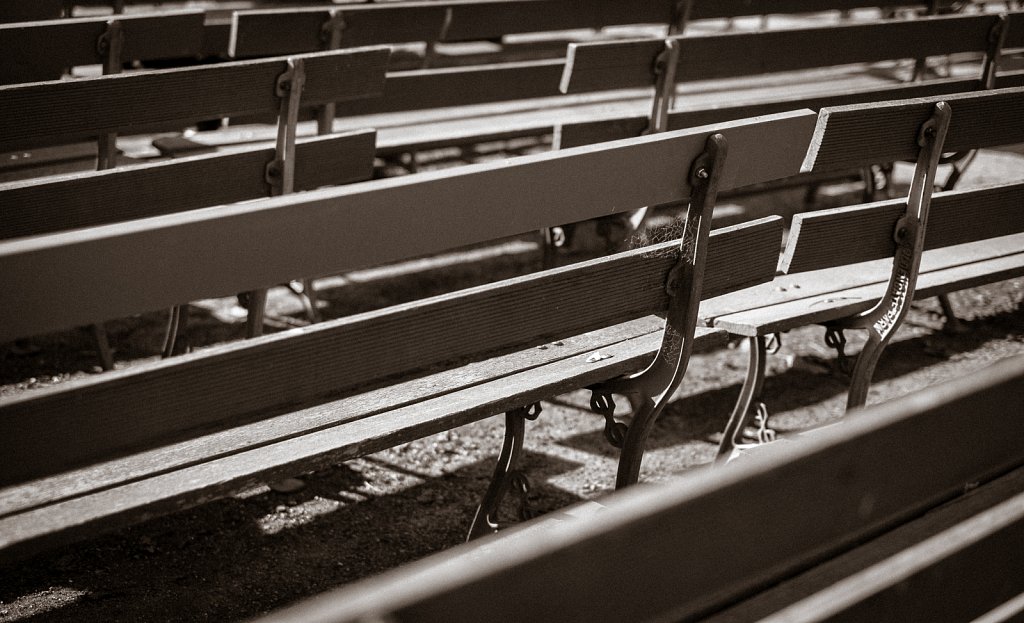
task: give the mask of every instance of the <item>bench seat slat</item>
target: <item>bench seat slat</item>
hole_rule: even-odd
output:
[[[533,367],[458,391],[334,427],[208,459],[212,455],[198,446],[200,440],[188,444],[208,461],[45,506],[0,520],[0,560],[10,561],[35,548],[33,540],[46,538],[48,547],[79,538],[84,534],[113,529],[163,513],[176,511],[246,487],[304,470],[313,470],[452,428],[577,387],[642,368],[656,352],[661,339],[657,333],[650,333],[602,348],[601,352],[611,357],[595,362],[585,353]],[[702,330],[694,342],[700,351],[724,344],[723,332]],[[330,410],[330,404],[312,410]]]
[[[852,620],[972,620],[1024,591],[1024,559],[1018,553],[1024,549],[1024,470],[1018,469],[870,542],[708,619],[705,623],[725,623],[729,621],[820,621],[841,613]],[[927,599],[907,598],[911,595],[927,595]]]
[[[269,188],[264,176],[266,166],[274,157],[274,148],[248,148],[239,151],[190,157],[176,160],[42,180],[0,185],[0,239],[49,233],[238,202],[268,196]],[[299,140],[296,147],[295,190],[306,190],[367,180],[372,177],[375,134],[373,130]],[[188,180],[189,192],[180,193],[182,180]]]
[[[871,308],[884,293],[891,259],[852,266],[849,271],[826,270],[800,274],[744,293],[748,310],[714,316],[715,308],[709,307],[713,325],[737,335],[751,336],[766,335],[816,323],[844,318]],[[915,295],[916,300],[1021,276],[1024,272],[1024,236],[1018,235],[924,253]],[[721,302],[741,307],[745,303],[725,296]],[[801,284],[799,299],[792,300],[793,292],[792,283]],[[776,303],[771,302],[774,295],[779,295]],[[863,286],[869,280],[875,282]]]
[[[721,131],[728,139],[734,155],[726,161],[721,183],[724,189],[793,175],[816,116],[807,110],[792,113],[564,151],[342,187],[240,205],[206,209],[72,232],[0,243],[0,273],[11,276],[4,288],[16,305],[5,308],[0,326],[0,341],[174,305],[184,301],[231,294],[311,275],[316,276],[399,260],[635,208],[684,200],[690,192],[684,177],[712,131]],[[401,241],[379,245],[379,231],[402,233]],[[480,205],[500,219],[479,219]],[[39,287],[58,278],[61,288]],[[760,147],[772,144],[771,157],[765,157]],[[251,261],[253,249],[259,249],[259,262]]]
[[[665,280],[675,261],[671,242],[659,246],[449,294],[314,326],[292,335],[274,336],[136,369],[0,403],[0,436],[18,442],[0,456],[0,484],[52,473],[94,458],[170,441],[197,429],[232,426],[254,417],[262,418],[351,392],[358,387],[493,351],[521,348],[651,314],[666,308]],[[710,296],[772,279],[781,235],[781,219],[774,217],[717,231],[711,239],[703,295]],[[62,448],[59,455],[46,450],[55,446]]]

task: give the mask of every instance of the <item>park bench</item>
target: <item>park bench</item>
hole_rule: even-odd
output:
[[[383,48],[346,51],[337,51],[199,67],[97,77],[71,81],[52,81],[0,87],[0,102],[6,114],[0,122],[0,151],[65,143],[99,136],[97,169],[106,170],[116,165],[116,134],[178,128],[196,121],[233,114],[275,113],[278,120],[274,160],[266,163],[263,177],[250,180],[266,194],[287,194],[294,189],[297,117],[300,107],[323,105],[353,99],[378,97],[389,52]],[[247,335],[254,336],[262,332],[265,291],[252,292]],[[93,327],[103,369],[112,369],[112,356],[102,328]],[[50,210],[55,220],[47,226],[50,231],[82,225],[73,219],[64,224],[62,216]],[[10,191],[25,196],[37,194],[32,182],[28,187],[15,185]],[[4,203],[4,216],[10,209],[13,228],[17,211],[22,209],[15,203]],[[37,188],[43,191],[68,187],[45,181]],[[199,193],[184,202],[191,208],[202,198]],[[315,301],[308,306],[315,311]],[[86,195],[78,200],[90,201]],[[174,169],[158,169],[162,173]]]
[[[336,106],[335,129],[365,126],[378,128],[378,154],[389,158],[442,147],[475,145],[483,142],[542,136],[567,123],[638,112],[649,118],[651,85],[655,84],[654,59],[665,44],[659,39],[638,42],[652,53],[618,74],[631,78],[627,83],[604,77],[587,80],[566,78],[569,65],[561,59],[389,72],[381,101]],[[914,58],[923,53],[950,53],[962,50],[984,53],[993,47],[989,36],[999,18],[995,15],[972,15],[842,26],[851,35],[853,51],[843,61]],[[758,59],[749,54],[745,42],[751,37],[762,45],[775,34],[767,33],[731,33],[678,39],[687,46],[700,46],[701,55],[681,54],[677,79],[709,79],[753,75],[764,70]],[[257,126],[241,126],[190,137],[196,144],[214,146],[267,139],[267,132]],[[864,75],[861,68],[852,84],[836,79],[831,69],[828,81],[817,75],[817,95],[858,88],[894,86],[891,78]],[[779,33],[797,40],[827,41],[838,35],[830,28],[800,28]],[[722,91],[714,90],[686,96],[688,101],[705,110],[722,106]],[[811,53],[798,62],[809,67],[829,66],[840,60]],[[1013,29],[1017,15],[1010,15],[1010,44],[1024,28]],[[787,74],[785,98],[792,99],[792,76]],[[779,84],[759,97],[769,98],[783,87]],[[603,46],[577,45],[578,53]],[[561,94],[560,86],[568,79],[568,94]],[[310,132],[309,125],[299,132]],[[415,157],[408,163],[415,168]]]
[[[1024,106],[1024,88],[1006,89],[895,102],[889,105],[860,105],[823,109],[803,171],[827,171],[874,160],[917,159],[912,184],[907,198],[795,215],[780,266],[780,275],[770,284],[721,301],[729,311],[719,311],[714,300],[701,310],[707,324],[747,338],[751,350],[747,377],[720,447],[720,457],[728,457],[740,439],[744,424],[757,413],[764,424],[767,408],[758,402],[765,373],[767,337],[812,324],[827,326],[826,342],[844,358],[845,338],[843,328],[867,329],[869,335],[853,369],[847,408],[865,403],[875,363],[916,297],[936,296],[1024,274],[1020,206],[1024,204],[1024,176],[1003,185],[932,195],[939,152],[955,152],[1024,142],[1024,127],[1018,122]],[[950,117],[948,134],[936,126],[933,145],[914,141],[926,123],[941,124],[943,115]]]
[[[815,115],[801,111],[768,118],[371,182],[72,231],[0,242],[0,269],[12,304],[3,307],[0,340],[274,284],[302,275],[330,274],[535,230],[561,220],[595,216],[642,203],[693,200],[684,240],[487,285],[127,369],[1,401],[0,425],[7,449],[0,460],[0,555],[6,560],[208,500],[256,483],[333,464],[503,412],[511,418],[535,415],[539,399],[643,369],[666,343],[643,388],[660,409],[680,380],[690,351],[721,345],[721,330],[694,330],[698,300],[768,280],[774,272],[781,239],[780,218],[767,218],[708,235],[716,190],[791,174],[803,157]],[[644,435],[629,434],[625,453],[639,459]],[[668,311],[669,329],[652,314]]]
[[[609,622],[628,621],[1016,621],[1024,610],[1024,559],[1019,555],[1024,544],[1024,420],[1006,416],[1006,405],[1024,403],[1024,357],[1019,356],[858,413],[840,425],[826,427],[792,443],[774,445],[723,469],[697,471],[671,482],[642,486],[577,505],[486,540],[474,542],[328,593],[260,618],[259,622],[467,622],[480,620],[483,612],[492,620]]]

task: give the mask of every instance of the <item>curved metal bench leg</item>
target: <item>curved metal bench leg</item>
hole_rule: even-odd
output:
[[[887,344],[892,333],[882,335],[871,328],[867,340],[857,358],[852,375],[851,384],[848,395],[846,410],[863,406],[866,402],[867,395],[876,365],[882,352]]]
[[[766,338],[761,336],[747,338],[750,348],[747,375],[734,409],[724,430],[722,439],[719,446],[716,458],[718,462],[728,460],[739,443],[743,431],[756,411],[753,407],[761,396],[766,370],[766,361],[767,357]]]
[[[189,349],[186,341],[185,347],[181,349],[176,348],[180,337],[185,334],[188,323],[188,309],[187,305],[178,305],[170,309],[161,358],[168,358],[179,352],[188,352]]]
[[[951,333],[963,333],[967,331],[967,327],[963,323],[957,316],[949,298],[949,294],[941,294],[936,297],[940,305],[945,319],[944,330]]]
[[[263,334],[263,330],[267,297],[267,289],[259,289],[248,292],[248,313],[246,325],[246,337],[249,338],[257,337]]]
[[[527,407],[515,409],[505,414],[506,427],[504,441],[490,483],[476,511],[467,536],[467,541],[498,531],[499,525],[497,515],[502,502],[511,489],[521,498],[520,519],[528,519],[533,514],[526,504],[530,487],[528,479],[517,467],[525,436],[525,423],[526,419],[535,420],[542,410],[539,402]]]
[[[102,324],[95,324],[91,326],[91,331],[101,368],[105,371],[113,370],[114,366],[112,351],[109,345],[107,333]]]

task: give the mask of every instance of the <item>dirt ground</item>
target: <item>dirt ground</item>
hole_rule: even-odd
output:
[[[500,416],[302,477],[306,487],[294,493],[278,493],[263,487],[92,540],[0,571],[0,621],[241,621],[463,542],[477,502],[486,486],[504,431]],[[879,364],[868,403],[876,403],[967,374],[1003,357],[1024,352],[1024,278],[953,294],[953,303],[965,325],[963,332],[946,332],[936,300],[919,301]],[[530,503],[541,513],[610,492],[618,453],[602,437],[602,418],[588,411],[588,394],[579,392],[547,400],[539,420],[528,424],[524,467],[534,485]],[[357,272],[318,281],[330,318],[534,270],[540,261],[536,240],[525,238],[382,269]],[[652,434],[641,480],[652,483],[708,463],[744,377],[747,353],[735,347],[695,356],[682,387]],[[848,384],[818,326],[785,334],[780,352],[772,356],[764,393],[773,426],[781,436],[839,416]],[[0,345],[0,399],[98,372],[87,333],[71,331],[19,344]],[[156,312],[107,324],[120,369],[157,358],[166,314]],[[230,298],[193,303],[189,336],[196,346],[241,338],[242,317]],[[1024,152],[984,152],[961,187],[1024,176]],[[722,214],[757,216],[764,212],[791,212],[803,191],[796,190],[720,208]],[[301,305],[281,287],[272,293],[271,311],[283,326],[302,321]],[[842,191],[822,195],[823,204],[843,203]],[[1021,405],[1007,405],[1008,415],[1021,415]],[[848,352],[857,352],[854,338]]]

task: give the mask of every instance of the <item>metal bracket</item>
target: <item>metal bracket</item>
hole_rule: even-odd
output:
[[[347,26],[341,9],[331,9],[329,13],[329,18],[322,24],[320,36],[323,50],[338,50],[341,46],[343,32]],[[318,135],[327,135],[333,131],[333,123],[336,116],[336,105],[333,101],[321,106],[318,111],[317,118]]]
[[[591,388],[595,393],[594,403],[599,413],[607,413],[610,401],[596,397],[616,393],[628,396],[634,408],[632,423],[625,430],[616,486],[623,487],[637,482],[645,442],[656,419],[681,381],[689,362],[701,293],[712,212],[717,198],[719,177],[726,158],[727,141],[720,133],[707,138],[705,151],[694,160],[688,173],[687,184],[692,188],[679,248],[679,260],[667,277],[665,287],[670,296],[661,346],[655,359],[645,370],[630,376],[611,380]],[[606,426],[608,438],[613,442],[622,431],[618,425],[610,421]]]
[[[693,0],[679,0],[675,5],[668,31],[669,35],[679,34],[683,34],[690,18],[693,2]]]
[[[995,80],[1001,55],[1005,42],[1008,30],[1008,16],[1005,12],[998,16],[989,33],[989,47],[986,52],[982,70],[981,79],[982,89],[989,90],[995,88]]]
[[[536,420],[542,411],[540,403],[536,402],[526,406],[513,409],[506,413],[506,425],[505,436],[498,460],[489,485],[477,509],[467,536],[467,540],[495,532],[500,528],[497,516],[500,506],[506,495],[510,490],[518,500],[517,514],[520,520],[530,519],[536,514],[530,503],[529,496],[531,486],[528,478],[517,466],[525,435],[525,420]]]
[[[668,115],[674,100],[676,76],[680,55],[680,45],[678,39],[670,37],[664,40],[664,49],[657,56],[654,63],[653,72],[656,77],[654,94],[648,126],[643,134],[650,134],[668,131]]]
[[[275,94],[281,99],[274,159],[266,166],[266,180],[272,187],[274,196],[292,193],[294,189],[294,170],[296,131],[298,116],[305,80],[304,61],[300,58],[289,58],[287,62],[288,68],[276,79]]]
[[[125,39],[124,23],[118,19],[112,19],[107,22],[107,28],[97,41],[97,52],[103,59],[103,75],[108,75],[121,73],[122,67],[122,57]],[[116,133],[105,133],[97,138],[97,170],[106,170],[116,166],[117,149],[116,144]]]

